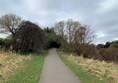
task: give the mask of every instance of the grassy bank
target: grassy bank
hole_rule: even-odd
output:
[[[86,58],[70,55],[68,55],[62,52],[59,52],[59,54],[61,58],[66,64],[79,78],[82,82],[83,83],[118,83],[118,65],[111,63],[107,63],[103,61],[102,62],[97,60],[89,59],[84,59]]]
[[[44,60],[46,53],[44,52],[40,54],[24,54],[26,55],[22,54],[23,55],[9,52],[1,52],[0,57],[0,83],[38,83],[40,75],[43,65]]]

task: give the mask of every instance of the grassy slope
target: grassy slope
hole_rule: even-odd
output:
[[[83,83],[106,83],[106,82],[102,80],[103,81],[100,80],[96,77],[92,75],[88,72],[84,71],[80,66],[71,59],[70,58],[70,57],[63,54],[64,53],[59,53],[59,54],[61,58],[70,69],[77,75],[82,82]]]
[[[11,72],[7,71],[6,76],[3,77],[7,80],[2,79],[2,83],[38,83],[41,71],[43,66],[44,60],[46,53],[43,53],[39,55],[35,54],[30,54],[29,56],[23,55],[16,55],[9,57],[9,59],[6,58],[3,62],[4,64],[6,61],[11,63],[18,62],[13,66],[12,66],[10,71],[13,71]],[[3,71],[3,72],[6,70],[4,70],[6,68],[3,68],[2,72]],[[13,65],[11,64],[6,64],[6,66],[8,65]],[[10,70],[10,66],[9,67]]]

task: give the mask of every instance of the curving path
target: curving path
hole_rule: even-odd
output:
[[[39,83],[82,83],[80,81],[72,72],[61,60],[57,54],[56,49],[54,48],[52,49],[51,50],[50,48],[49,53],[45,60],[43,70],[40,78]]]

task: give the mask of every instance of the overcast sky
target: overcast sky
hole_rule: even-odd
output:
[[[66,20],[70,18],[71,18],[74,20],[78,20],[80,23],[88,25],[94,30],[96,35],[97,35],[97,39],[96,39],[95,43],[104,43],[107,41],[118,40],[118,0],[0,0],[0,16],[5,14],[12,13],[17,15],[27,20],[30,20],[39,24],[39,25],[44,27],[49,26],[53,26],[54,23],[62,20]]]

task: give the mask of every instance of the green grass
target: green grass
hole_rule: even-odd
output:
[[[70,57],[63,53],[59,52],[59,54],[64,63],[72,70],[75,74],[82,82],[83,83],[105,83],[105,81],[102,81],[100,80],[96,77],[92,75],[88,72],[84,71],[79,65],[72,60],[71,61]]]
[[[29,60],[25,61],[22,65],[23,66],[18,69],[17,68],[17,72],[16,70],[14,76],[10,76],[10,78],[5,82],[8,83],[38,83],[42,69],[44,61],[44,60],[46,53],[44,53],[39,55],[37,54],[31,54],[32,56],[31,60]]]

